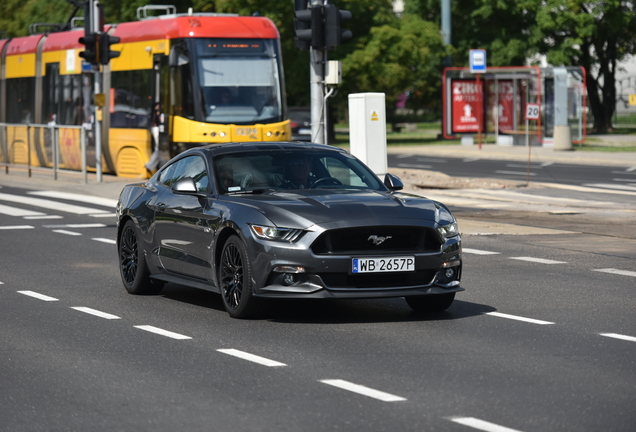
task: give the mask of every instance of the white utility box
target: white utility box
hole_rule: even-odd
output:
[[[348,95],[349,113],[350,145],[350,152],[367,165],[375,173],[382,178],[388,171],[387,160],[385,93],[357,93]]]

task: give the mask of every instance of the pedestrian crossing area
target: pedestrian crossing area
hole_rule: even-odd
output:
[[[24,195],[0,192],[0,215],[22,218],[26,220],[37,220],[62,219],[67,215],[82,216],[88,216],[94,218],[114,218],[117,200],[73,193],[53,191],[28,191]]]

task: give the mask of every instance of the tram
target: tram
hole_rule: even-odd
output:
[[[121,53],[103,68],[104,106],[92,112],[94,75],[78,55],[85,48],[77,41],[85,32],[81,29],[0,40],[0,98],[0,123],[8,124],[3,147],[4,157],[17,164],[27,158],[33,166],[51,166],[51,149],[46,147],[45,131],[30,131],[28,125],[56,124],[60,129],[60,150],[67,169],[78,169],[80,129],[62,129],[63,125],[88,125],[93,114],[101,121],[103,171],[121,176],[147,178],[158,165],[148,162],[156,158],[158,150],[168,158],[194,146],[210,143],[291,140],[291,130],[287,112],[279,32],[274,23],[265,17],[199,13],[178,14],[170,13],[153,17],[139,17],[138,21],[105,26],[105,31],[121,40],[111,48]],[[153,143],[153,125],[160,131],[157,143]]]

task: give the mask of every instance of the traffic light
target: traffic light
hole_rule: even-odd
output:
[[[352,38],[352,32],[349,30],[342,30],[340,26],[342,21],[347,21],[351,19],[352,15],[350,11],[340,10],[333,4],[327,4],[325,7],[325,21],[324,25],[325,43],[325,48],[330,49],[339,46],[342,42],[346,42]]]
[[[296,46],[301,49],[305,50],[309,49],[309,46],[319,49],[324,48],[323,17],[323,5],[312,5],[310,9],[300,10],[295,10],[295,24]]]
[[[89,63],[93,65],[99,64],[99,35],[95,33],[89,33],[84,36],[79,38],[79,43],[85,45],[84,51],[80,52],[79,56],[85,59]]]
[[[102,33],[98,36],[100,37],[99,50],[100,51],[99,58],[99,63],[103,65],[107,65],[109,63],[110,59],[115,58],[120,56],[120,51],[111,51],[111,45],[116,44],[120,42],[120,37],[111,36],[106,33]]]

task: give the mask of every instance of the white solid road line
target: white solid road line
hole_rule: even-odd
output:
[[[450,417],[448,419],[454,422],[467,426],[480,430],[488,432],[520,432],[519,430],[506,427],[502,426],[482,420],[472,417]]]
[[[105,238],[92,238],[92,240],[109,244],[116,244],[116,240],[109,239]]]
[[[234,349],[217,349],[217,351],[226,354],[249,361],[260,364],[265,366],[272,367],[287,366],[286,364],[282,363],[262,357],[238,350]]]
[[[613,333],[600,333],[601,336],[609,337],[627,341],[636,342],[636,337],[624,335]]]
[[[609,268],[605,269],[593,269],[593,271],[619,275],[627,276],[636,277],[636,272],[624,270]]]
[[[356,384],[346,381],[338,379],[333,380],[321,380],[322,383],[346,390],[383,401],[388,402],[404,401],[407,399],[404,398]]]
[[[500,252],[495,252],[482,250],[467,248],[462,248],[462,252],[471,254],[482,255],[491,255],[500,254]]]
[[[506,314],[497,312],[485,312],[484,314],[502,318],[504,318],[521,321],[536,324],[543,325],[547,325],[556,324],[553,322],[544,321],[530,318],[513,315]]]
[[[64,199],[66,200],[83,202],[91,204],[95,204],[115,209],[118,200],[94,196],[56,191],[32,191],[27,194],[54,198]]]
[[[52,232],[73,236],[80,236],[83,234],[79,233],[65,230],[52,230]]]
[[[81,215],[104,213],[106,213],[106,210],[97,209],[74,205],[38,198],[1,193],[0,194],[0,201],[6,201],[24,204],[36,207],[44,208],[52,210]]]
[[[529,257],[509,257],[509,259],[525,261],[533,262],[537,263],[553,265],[554,264],[567,264],[567,262],[557,261],[539,258]]]
[[[110,314],[93,309],[86,307],[71,307],[71,309],[72,309],[89,314],[103,318],[112,320],[115,319],[121,319],[120,317]]]
[[[136,328],[150,332],[175,339],[183,340],[188,339],[192,339],[191,337],[172,332],[158,328],[153,326],[145,325],[140,325],[138,326],[133,326]]]
[[[0,230],[9,230],[28,229],[34,229],[34,227],[29,225],[16,225],[12,226],[0,226]]]
[[[45,301],[58,301],[58,299],[41,294],[31,291],[26,290],[28,291],[16,291],[19,293],[32,297]]]

